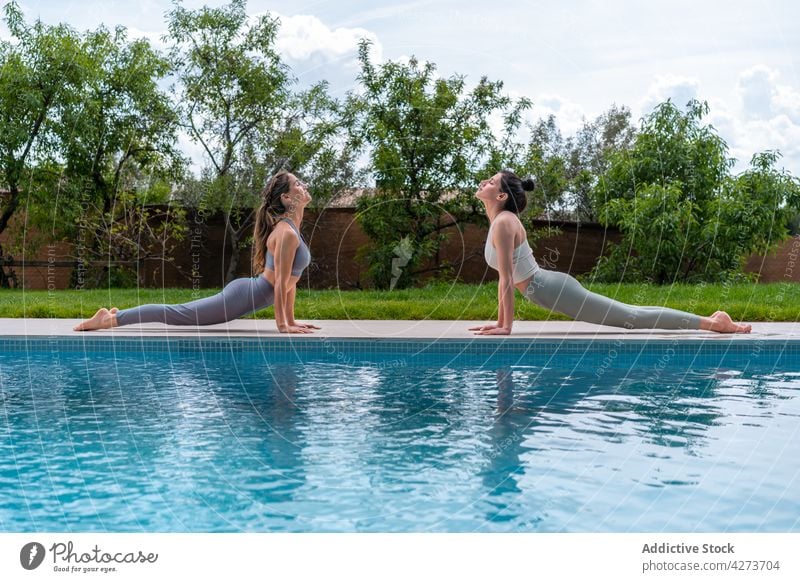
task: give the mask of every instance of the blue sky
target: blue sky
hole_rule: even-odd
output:
[[[475,83],[482,75],[504,82],[508,93],[533,99],[532,119],[554,112],[567,135],[577,128],[584,116],[591,119],[615,103],[629,105],[637,118],[668,97],[682,103],[692,97],[708,100],[711,106],[710,120],[729,144],[741,170],[754,152],[778,148],[783,154],[782,166],[800,176],[800,4],[789,0],[752,2],[692,1],[529,1],[442,0],[401,2],[313,1],[248,1],[248,10],[252,15],[270,11],[280,16],[283,24],[278,46],[302,83],[328,78],[334,92],[342,93],[353,87],[355,74],[355,45],[363,35],[375,41],[375,56],[386,60],[414,56],[435,62],[443,77],[459,72]],[[116,1],[24,0],[19,2],[28,19],[38,17],[47,22],[65,21],[80,29],[123,24],[134,36],[145,35],[156,41],[166,29],[164,15],[172,5],[165,0]],[[226,2],[184,0],[184,7],[217,6]],[[186,151],[197,154],[187,142]]]

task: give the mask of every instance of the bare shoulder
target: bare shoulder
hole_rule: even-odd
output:
[[[501,212],[495,219],[493,229],[503,235],[511,234],[515,234],[519,231],[524,232],[524,228],[518,216],[511,212]]]
[[[295,247],[299,246],[299,241],[297,236],[291,227],[287,225],[279,223],[273,229],[268,238],[269,243],[269,239],[273,240],[275,245],[279,245],[283,248],[291,249]]]

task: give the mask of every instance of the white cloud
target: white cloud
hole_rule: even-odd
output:
[[[669,99],[679,108],[683,109],[690,100],[698,98],[700,84],[698,79],[668,74],[658,76],[649,88],[648,92],[640,104],[640,109],[643,114],[647,114],[657,105]]]
[[[780,83],[780,72],[763,65],[758,65],[742,71],[738,76],[732,98],[728,100],[706,97],[697,79],[672,75],[657,76],[640,104],[641,113],[647,115],[656,104],[670,98],[676,105],[681,106],[691,99],[708,100],[710,112],[705,121],[712,124],[729,146],[729,155],[737,159],[737,163],[733,170],[739,172],[745,170],[754,154],[767,150],[779,150],[783,157],[777,164],[796,175],[800,174],[800,92],[791,86]]]
[[[339,27],[333,29],[324,24],[320,19],[312,15],[283,16],[276,13],[270,13],[280,19],[280,27],[276,41],[276,46],[280,53],[290,59],[297,61],[307,60],[316,55],[325,55],[336,58],[355,52],[360,39],[365,38],[374,41],[373,52],[381,59],[382,53],[376,35],[367,29]]]
[[[739,117],[730,110],[724,102],[717,100],[709,100],[709,105],[710,111],[706,121],[711,124],[726,141],[730,147],[742,141],[742,131],[743,125]]]
[[[800,175],[800,124],[794,123],[786,114],[779,114],[769,119],[763,120],[749,120],[744,123],[742,129],[743,138],[741,142],[743,147],[736,147],[741,157],[740,162],[748,164],[753,154],[767,150],[779,150],[783,157],[777,164],[778,168],[783,167],[790,171],[796,176]]]
[[[778,165],[786,168],[796,175],[800,174],[800,92],[792,86],[780,83],[781,72],[761,64],[741,72],[736,85],[736,93],[740,124],[738,130],[739,135],[735,145],[736,150],[744,159],[739,161],[748,163],[754,153],[766,150],[779,150],[784,157]]]
[[[559,95],[548,93],[544,93],[531,99],[532,107],[523,112],[522,117],[523,121],[535,126],[538,121],[545,120],[551,115],[555,116],[556,123],[561,133],[564,138],[574,135],[584,124],[589,117],[584,109],[578,104]],[[488,123],[493,133],[498,137],[502,135],[504,124],[503,116],[499,112],[494,112],[489,116]],[[531,136],[528,127],[524,124],[518,129],[514,141],[521,143],[527,143]],[[528,96],[520,92],[512,89],[503,92],[515,100]]]
[[[785,115],[795,123],[800,123],[800,91],[790,86],[779,83],[780,72],[763,65],[758,65],[741,72],[737,85],[737,94],[744,113],[750,118],[763,119],[770,119],[780,115]]]
[[[587,118],[586,112],[581,105],[554,94],[543,94],[533,99],[533,106],[529,112],[536,118],[541,119],[546,119],[550,114],[554,115],[562,134],[566,137],[574,134],[582,127]]]
[[[743,113],[751,118],[769,118],[772,113],[772,105],[775,95],[775,83],[778,73],[762,65],[758,65],[741,73],[737,83],[737,94],[741,104]]]
[[[800,124],[800,92],[788,86],[778,86],[776,94],[774,98],[773,104],[776,110],[788,116],[795,124]]]
[[[357,60],[358,43],[364,37],[372,42],[370,53],[372,60],[379,62],[383,60],[383,48],[376,34],[364,28],[356,27],[329,27],[318,17],[311,15],[286,16],[274,11],[269,11],[270,16],[279,18],[280,24],[276,40],[276,48],[283,59],[287,62],[303,84],[311,84],[323,80],[329,81],[332,93],[340,94],[352,88],[359,68]],[[252,19],[259,18],[258,14],[250,16]]]

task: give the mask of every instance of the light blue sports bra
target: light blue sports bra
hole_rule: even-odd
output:
[[[292,276],[300,276],[310,263],[311,259],[310,251],[297,228],[290,218],[280,218],[288,222],[299,238],[300,244],[296,251],[291,271]],[[268,249],[265,261],[265,268],[274,272],[274,257]]]

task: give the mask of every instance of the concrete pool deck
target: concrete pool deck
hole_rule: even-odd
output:
[[[754,328],[750,334],[720,334],[708,331],[643,329],[629,330],[574,321],[516,321],[511,336],[478,336],[467,330],[468,327],[487,323],[487,321],[428,320],[422,321],[396,320],[300,320],[306,323],[314,323],[322,328],[311,334],[283,334],[278,332],[272,319],[241,319],[221,324],[206,326],[172,326],[150,323],[89,332],[76,332],[71,329],[82,320],[72,319],[0,318],[0,337],[124,337],[147,337],[160,338],[181,337],[208,338],[212,337],[251,338],[315,338],[325,339],[346,338],[350,339],[403,340],[469,339],[478,338],[487,340],[520,339],[543,340],[568,339],[613,341],[617,339],[639,341],[645,340],[714,341],[724,340],[743,341],[752,340],[777,342],[792,341],[800,342],[800,322],[750,322]]]

